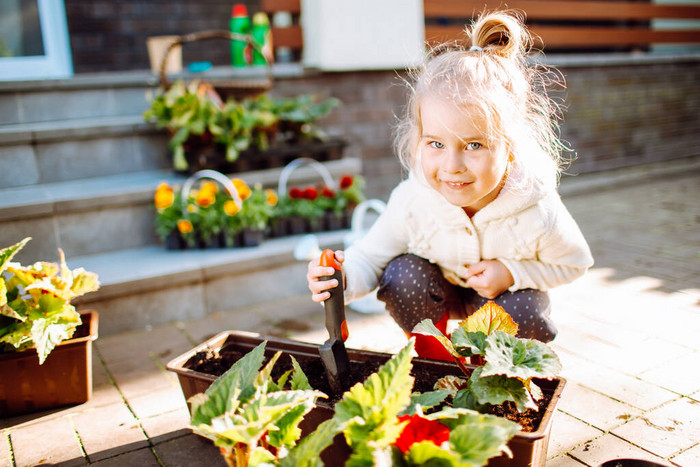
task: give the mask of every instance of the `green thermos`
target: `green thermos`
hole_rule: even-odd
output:
[[[268,61],[272,61],[272,41],[269,18],[264,12],[258,12],[253,15],[252,22],[252,38],[255,45],[253,52],[253,65],[266,65]]]
[[[232,33],[249,36],[251,32],[251,22],[247,11],[247,7],[243,4],[235,4],[232,9],[232,14],[229,24],[229,28]],[[236,38],[231,40],[231,62],[234,67],[245,67],[251,63],[251,48],[249,42],[243,38]]]

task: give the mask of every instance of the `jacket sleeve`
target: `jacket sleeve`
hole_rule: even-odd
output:
[[[580,277],[593,265],[593,258],[589,246],[575,221],[558,198],[544,234],[539,237],[535,259],[526,259],[498,258],[507,267],[514,279],[514,283],[508,290],[513,291],[529,288],[545,290],[571,282]]]
[[[401,184],[392,193],[385,210],[377,219],[365,236],[349,247],[345,253],[344,269],[346,276],[345,302],[361,298],[376,288],[386,265],[395,257],[407,251],[408,240],[406,222],[406,190],[405,184]]]

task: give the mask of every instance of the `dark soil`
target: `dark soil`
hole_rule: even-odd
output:
[[[226,371],[238,360],[243,357],[244,353],[235,348],[224,343],[221,349],[198,352],[185,363],[184,367],[194,371],[219,377]],[[518,412],[513,403],[507,402],[500,406],[493,406],[490,413],[503,417],[520,424],[524,432],[532,432],[537,430],[543,413],[551,398],[551,394],[544,391],[544,397],[538,402],[539,410],[535,411],[530,409],[523,413]],[[325,370],[320,357],[294,355],[313,388],[321,391],[330,396],[328,400],[320,403],[332,406],[342,398],[342,394],[333,394],[325,376]],[[414,362],[412,375],[415,379],[413,392],[424,392],[433,390],[433,386],[438,379],[446,375],[444,368],[432,368],[430,364]],[[359,361],[351,360],[350,373],[345,390],[358,382],[362,382],[373,373],[377,371],[384,361]],[[283,373],[292,369],[291,359],[284,352],[275,366],[272,373],[273,379],[277,380]],[[274,352],[267,352],[264,364],[268,362]],[[451,373],[459,376],[464,376],[458,369]]]

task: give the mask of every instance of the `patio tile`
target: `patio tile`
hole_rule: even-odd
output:
[[[562,411],[579,419],[603,431],[608,431],[612,428],[623,424],[628,420],[642,414],[640,410],[610,398],[604,395],[591,390],[574,382],[568,382],[564,389],[558,408]]]
[[[700,374],[696,369],[700,368],[700,352],[695,351],[670,359],[663,364],[640,374],[639,377],[644,380],[686,396],[696,392],[700,390]]]
[[[134,365],[140,365],[147,362],[152,362],[154,358],[163,364],[189,347],[190,344],[180,330],[172,325],[154,327],[149,330],[132,331],[127,333],[102,337],[95,343],[101,356],[109,367],[117,362],[133,361]]]
[[[581,467],[587,465],[567,455],[562,455],[546,461],[546,467]]]
[[[581,461],[590,466],[597,466],[606,461],[614,459],[628,458],[649,460],[670,465],[662,459],[611,434],[607,434],[587,443],[568,453],[573,457]]]
[[[154,449],[165,466],[190,466],[199,465],[211,467],[226,466],[224,459],[220,455],[219,450],[211,441],[193,434],[191,434],[156,445]]]
[[[699,444],[669,459],[680,466],[685,467],[691,467],[700,465],[700,444]]]
[[[182,437],[184,435],[191,433],[191,431],[188,427],[190,419],[190,415],[183,399],[183,404],[180,408],[170,412],[162,413],[152,417],[146,418],[140,420],[146,434],[153,444],[159,444],[174,438]]]
[[[146,447],[125,453],[96,462],[89,464],[101,467],[119,467],[128,466],[151,467],[161,467],[153,452],[150,448]]]
[[[666,458],[700,443],[700,431],[697,426],[700,419],[700,405],[686,398],[672,402],[660,408],[645,414],[641,417],[613,430],[612,433],[636,445],[643,446],[647,450],[661,457]]]
[[[83,446],[91,462],[107,458],[143,447],[148,445],[146,438],[137,421],[124,404],[115,404],[73,416],[73,422],[81,440]]]
[[[59,463],[66,466],[83,466],[86,462],[76,434],[69,418],[65,417],[10,430],[10,437],[15,458],[16,465],[23,466]]]
[[[172,387],[138,396],[131,397],[127,397],[127,402],[134,414],[138,419],[142,419],[154,416],[158,414],[173,411],[186,405],[183,400],[182,391],[179,387],[173,385]]]
[[[677,397],[674,393],[661,388],[636,378],[582,359],[563,350],[561,351],[555,344],[555,348],[563,364],[562,376],[570,380],[632,406],[644,410],[648,410],[656,407]]]
[[[10,441],[8,432],[2,431],[0,434],[0,465],[11,465],[12,461],[12,454],[10,450]]]
[[[170,390],[177,384],[176,378],[165,370],[157,367],[152,362],[152,367],[148,368],[132,368],[122,371],[118,369],[112,373],[117,386],[124,397],[128,400],[138,396],[162,390]]]
[[[547,456],[548,459],[570,451],[581,444],[602,435],[602,431],[558,410],[554,415],[548,449]]]

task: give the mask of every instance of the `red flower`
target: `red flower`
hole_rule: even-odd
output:
[[[332,189],[327,186],[324,186],[322,190],[322,196],[326,198],[333,198],[337,195],[336,194]]]
[[[299,187],[295,186],[294,186],[290,188],[288,193],[290,198],[295,199],[302,199],[304,196],[304,191],[302,191]]]
[[[344,189],[343,190],[347,189],[353,185],[354,181],[354,179],[352,175],[345,175],[341,177],[340,182],[340,189]]]
[[[318,196],[318,191],[315,187],[311,186],[307,186],[304,191],[303,196],[305,198],[312,201],[316,199]]]
[[[406,424],[394,444],[405,454],[415,442],[429,441],[439,446],[444,442],[449,440],[450,432],[449,428],[437,421],[426,419],[416,414],[414,415],[408,415],[397,417],[400,422],[408,420],[408,424]]]

